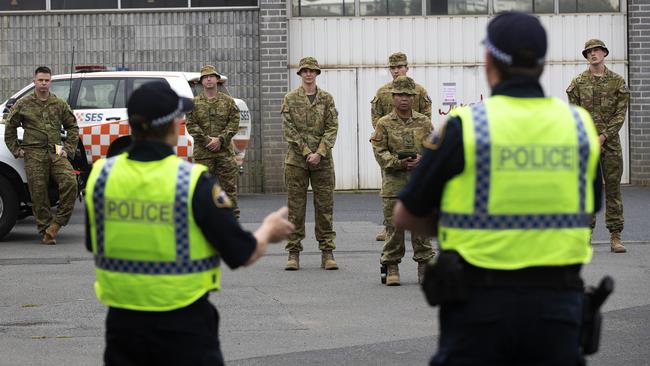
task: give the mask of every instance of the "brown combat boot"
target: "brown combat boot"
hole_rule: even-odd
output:
[[[324,250],[322,251],[321,264],[321,268],[323,268],[327,270],[337,270],[338,266],[334,258],[332,250]]]
[[[388,264],[387,266],[387,270],[386,285],[389,286],[399,286],[400,284],[400,278],[398,264]]]
[[[611,233],[610,234],[610,246],[611,252],[618,253],[625,253],[626,249],[623,245],[621,241],[621,237],[620,232],[613,232]]]
[[[294,271],[299,269],[299,252],[297,251],[290,251],[289,254],[287,262],[285,268],[285,270]]]
[[[376,241],[385,241],[386,239],[387,231],[386,233],[386,228],[384,227],[381,232],[379,232],[376,236]]]
[[[428,261],[421,261],[423,262],[418,262],[417,274],[418,276],[418,282],[419,284],[423,284],[424,279],[426,270],[427,262]]]
[[[51,223],[47,229],[46,229],[42,239],[42,243],[48,245],[52,245],[56,244],[56,236],[61,227],[59,224],[55,223]]]

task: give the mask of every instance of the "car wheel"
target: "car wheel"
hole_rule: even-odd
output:
[[[14,188],[6,177],[0,176],[0,239],[4,238],[5,235],[9,233],[14,226],[16,222],[19,208],[18,204],[17,195]]]

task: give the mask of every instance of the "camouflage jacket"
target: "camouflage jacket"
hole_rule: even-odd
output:
[[[202,94],[194,98],[195,109],[187,114],[186,123],[188,131],[192,136],[194,141],[194,148],[193,155],[195,159],[203,159],[233,154],[231,143],[232,138],[236,135],[239,129],[240,117],[240,111],[233,98],[223,93],[219,92],[215,98],[209,99]],[[205,147],[209,142],[209,137],[215,137],[220,138],[222,142],[221,149],[215,152],[209,150]]]
[[[371,112],[373,128],[376,128],[377,123],[380,118],[390,113],[394,109],[392,92],[390,91],[392,88],[392,82],[389,82],[378,89],[377,93],[371,102]],[[425,88],[416,83],[416,89],[417,95],[415,95],[415,101],[413,107],[415,111],[425,115],[431,120],[432,112],[432,103]]]
[[[14,156],[18,157],[19,149],[23,148],[26,152],[31,149],[46,149],[54,151],[54,145],[61,145],[61,125],[66,130],[67,136],[63,148],[70,159],[74,158],[79,138],[79,129],[74,115],[68,103],[51,93],[46,101],[40,101],[34,92],[18,100],[12,107],[5,121],[5,143]],[[17,127],[22,127],[24,131],[22,143],[18,144]]]
[[[376,159],[384,171],[381,194],[382,197],[396,197],[403,186],[407,183],[410,173],[402,167],[398,154],[404,152],[422,154],[423,141],[432,134],[433,129],[431,121],[428,117],[413,110],[412,116],[408,121],[404,122],[394,110],[389,114],[380,118],[371,137],[371,141]]]
[[[623,78],[619,75],[606,68],[604,76],[600,77],[593,76],[588,69],[574,78],[566,91],[570,103],[583,107],[591,114],[599,134],[605,135],[608,139],[611,137],[617,137],[618,133],[624,122],[629,100],[629,91]]]
[[[338,115],[333,98],[328,92],[318,88],[313,104],[311,103],[302,86],[288,93],[284,98],[281,111],[283,122],[284,136],[289,145],[285,160],[285,164],[307,168],[306,156],[311,153],[318,153],[325,160],[331,159],[331,152],[336,140],[338,128]]]

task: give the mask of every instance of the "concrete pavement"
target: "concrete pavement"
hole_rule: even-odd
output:
[[[268,255],[252,267],[224,272],[221,293],[210,296],[220,311],[222,322],[220,328],[223,352],[229,365],[424,365],[435,350],[438,331],[437,310],[427,306],[417,284],[416,267],[409,249],[401,266],[403,286],[390,288],[380,284],[378,262],[381,245],[373,239],[381,224],[381,202],[376,193],[340,193],[336,195],[335,220],[338,247],[335,255],[341,269],[337,271],[324,271],[319,268],[320,256],[313,234],[313,212],[308,208],[307,231],[299,272],[282,271],[286,258],[281,244],[271,247]],[[101,365],[105,308],[95,299],[92,287],[94,278],[92,258],[83,246],[84,234],[82,205],[78,205],[70,225],[62,230],[58,246],[39,246],[32,218],[22,221],[0,245],[0,365]],[[601,353],[589,358],[590,365],[646,365],[650,355],[650,284],[648,280],[650,255],[650,188],[623,187],[626,225],[623,237],[629,253],[610,254],[602,216],[594,236],[595,259],[583,270],[586,281],[593,285],[605,274],[612,274],[617,281],[617,290],[605,307],[605,322]],[[243,225],[250,229],[256,228],[266,213],[282,205],[286,197],[281,195],[245,195],[240,198]]]

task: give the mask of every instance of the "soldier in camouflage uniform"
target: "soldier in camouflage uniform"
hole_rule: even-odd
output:
[[[619,136],[619,132],[624,122],[629,100],[629,91],[625,83],[624,78],[610,70],[604,65],[604,59],[609,53],[604,43],[597,39],[592,39],[586,42],[582,55],[588,60],[589,68],[573,79],[566,92],[570,103],[581,106],[590,112],[596,126],[601,145],[601,162],[605,184],[606,206],[606,226],[610,233],[611,252],[624,253],[626,249],[621,242],[621,234],[624,225],[623,208],[620,189],[620,185],[623,169],[622,151]],[[596,225],[595,214],[592,223],[592,230]]]
[[[321,268],[328,269],[339,269],[332,252],[335,248],[334,240],[336,235],[333,229],[333,191],[335,187],[335,179],[334,164],[331,151],[336,141],[338,126],[338,115],[332,96],[316,85],[316,77],[320,74],[321,70],[316,59],[312,57],[306,57],[300,60],[298,74],[302,80],[302,85],[285,96],[283,102],[281,111],[282,115],[284,136],[289,145],[285,158],[285,181],[288,193],[289,221],[295,226],[295,230],[290,236],[285,249],[290,252],[285,270],[299,270],[299,253],[303,248],[301,242],[305,237],[305,218],[307,191],[310,182],[313,191],[315,214],[315,235],[322,253]]]
[[[384,172],[381,194],[383,201],[384,215],[387,231],[387,235],[380,262],[387,267],[386,285],[390,286],[399,285],[400,281],[398,265],[405,253],[405,244],[404,231],[395,229],[392,218],[399,191],[406,185],[411,172],[418,164],[421,157],[422,143],[432,132],[432,124],[430,118],[411,109],[417,92],[415,82],[407,76],[399,76],[393,82],[391,92],[393,96],[394,109],[391,113],[379,119],[371,139],[375,156]],[[427,261],[433,257],[434,252],[429,238],[416,235],[412,235],[412,243],[414,251],[413,259],[418,263],[418,281],[422,282]]]
[[[73,113],[67,102],[57,97],[49,91],[51,83],[51,69],[41,66],[36,69],[34,76],[34,93],[24,96],[13,105],[6,119],[5,142],[8,148],[16,158],[24,157],[27,181],[31,197],[33,211],[42,243],[50,245],[56,244],[56,236],[61,227],[67,224],[72,214],[77,193],[77,183],[75,174],[69,159],[74,159],[79,137],[79,130]],[[59,201],[56,215],[52,215],[50,208],[50,198],[48,194],[50,179],[58,185]],[[17,127],[22,127],[24,131],[22,143],[18,142]],[[61,125],[68,135],[64,143],[61,138]]]
[[[377,93],[371,102],[371,113],[373,129],[375,128],[379,119],[393,111],[393,96],[391,92],[392,88],[392,82],[389,82],[378,89]],[[416,83],[415,91],[416,91],[413,107],[415,111],[425,115],[431,120],[432,114],[432,102],[425,88]],[[389,69],[393,80],[399,76],[406,76],[408,69],[407,57],[404,53],[398,52],[389,56]],[[386,228],[376,235],[376,241],[383,241],[386,237]]]
[[[217,87],[220,76],[213,65],[202,66],[200,80],[203,87],[203,92],[194,98],[195,109],[187,115],[187,128],[194,141],[194,148],[193,155],[195,162],[207,166],[211,175],[217,178],[219,183],[233,203],[233,212],[236,218],[240,217],[240,212],[237,201],[237,191],[238,169],[231,143],[231,139],[239,131],[240,111],[232,97],[218,91]]]

